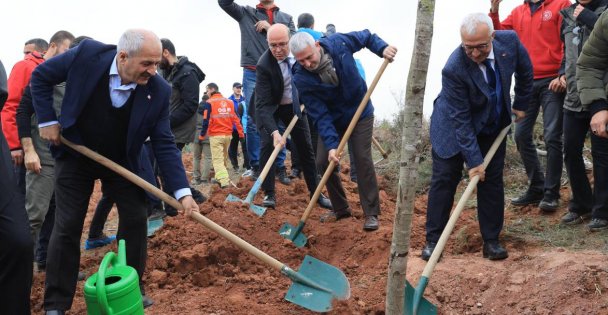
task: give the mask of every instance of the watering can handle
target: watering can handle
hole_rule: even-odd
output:
[[[103,313],[109,315],[113,313],[111,308],[110,308],[106,294],[105,279],[105,272],[107,269],[109,264],[115,264],[117,259],[117,255],[113,252],[108,252],[104,257],[100,265],[97,275],[96,290],[97,300],[100,307]]]

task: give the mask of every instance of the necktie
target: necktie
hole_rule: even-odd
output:
[[[499,102],[500,98],[500,94],[502,93],[501,88],[500,82],[497,82],[497,78],[496,71],[492,67],[490,59],[485,59],[483,62],[486,68],[486,75],[488,86],[490,87],[491,97],[491,102],[494,106],[494,114],[493,121],[490,125],[494,126],[498,125],[501,115],[501,102]]]
[[[489,59],[485,59],[483,62],[486,68],[486,76],[488,84],[492,89],[496,90],[496,76],[495,72],[492,67]]]

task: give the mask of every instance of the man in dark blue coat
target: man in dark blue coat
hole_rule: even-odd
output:
[[[127,248],[127,263],[136,269],[141,279],[145,268],[147,224],[147,197],[142,189],[93,161],[60,144],[60,134],[70,141],[87,146],[153,183],[153,174],[149,160],[142,148],[145,140],[149,137],[158,164],[162,173],[167,175],[166,185],[184,207],[187,215],[192,211],[198,211],[198,207],[192,198],[179,152],[170,129],[169,114],[169,98],[172,90],[163,79],[155,75],[157,67],[161,60],[161,42],[154,33],[144,30],[128,30],[122,35],[117,46],[104,44],[88,39],[75,48],[46,62],[32,73],[31,89],[42,138],[51,141],[53,154],[56,160],[56,213],[55,224],[48,251],[45,295],[44,306],[48,314],[62,314],[71,307],[76,285],[80,254],[80,238],[89,200],[96,179],[101,179],[103,193],[116,202],[119,215],[118,239],[125,239]],[[59,118],[53,109],[53,85],[66,81],[66,90]],[[144,300],[144,306],[152,305],[147,296]]]
[[[513,31],[494,31],[490,18],[486,14],[477,13],[465,17],[461,26],[462,45],[451,54],[442,72],[442,90],[434,103],[430,132],[432,146],[433,172],[428,200],[426,245],[422,252],[422,258],[428,261],[448,220],[456,189],[462,175],[463,162],[468,168],[468,174],[470,178],[480,174],[481,180],[477,187],[478,193],[478,216],[483,242],[483,256],[492,260],[508,258],[508,252],[499,244],[499,235],[502,229],[504,214],[504,201],[503,172],[506,141],[502,142],[486,170],[483,165],[483,158],[502,129],[510,124],[512,114],[516,115],[516,122],[524,117],[533,84],[532,66],[527,52]],[[515,74],[515,99],[511,105],[510,93],[512,74]]]
[[[366,47],[380,57],[392,60],[397,52],[395,47],[389,45],[376,35],[365,30],[345,34],[337,33],[329,37],[325,37],[316,42],[310,34],[303,32],[293,35],[290,41],[290,48],[298,63],[294,68],[294,82],[300,94],[300,100],[306,107],[322,140],[317,143],[317,164],[325,169],[330,159],[339,164],[339,157],[336,153],[340,140],[344,134],[367,90],[366,82],[360,76],[352,54]],[[371,152],[371,142],[374,118],[373,113],[374,109],[370,99],[367,104],[351,136],[353,153],[358,171],[357,182],[361,205],[365,215],[364,230],[370,231],[379,229],[378,218],[380,210],[378,187]],[[341,183],[338,176],[334,176],[327,181],[327,187],[333,208],[322,220],[339,219],[351,216],[351,212]]]
[[[13,163],[8,145],[3,133],[0,131],[0,186],[2,190],[0,196],[0,303],[3,314],[30,314],[30,298],[32,279],[33,241],[29,233],[29,222],[25,208],[24,197],[19,191],[13,167]],[[2,109],[8,96],[6,71],[0,61],[0,110]]]

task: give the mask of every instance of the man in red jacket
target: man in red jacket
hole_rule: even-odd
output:
[[[515,129],[515,140],[527,174],[530,184],[526,192],[521,196],[511,201],[513,205],[520,206],[531,204],[538,204],[540,209],[547,212],[555,212],[559,205],[559,192],[563,161],[562,144],[562,108],[565,95],[565,83],[559,80],[559,72],[563,56],[563,46],[560,36],[560,28],[563,21],[559,11],[571,5],[570,0],[527,0],[522,4],[513,9],[509,16],[501,22],[498,13],[500,0],[491,0],[491,7],[489,15],[496,30],[514,30],[527,50],[532,62],[534,79],[533,94],[524,119],[518,123]],[[544,139],[547,153],[546,174],[543,175],[533,139],[534,126],[541,107],[543,111],[543,121]]]
[[[67,50],[74,39],[73,35],[66,31],[57,31],[51,38],[48,50],[43,54],[37,52],[33,52],[25,56],[24,60],[17,62],[14,66],[8,79],[8,98],[1,112],[2,130],[7,141],[15,168],[19,170],[18,181],[23,194],[25,194],[25,169],[23,165],[24,151],[18,135],[16,120],[16,112],[23,93],[30,80],[31,74],[36,67],[46,59],[50,58]]]

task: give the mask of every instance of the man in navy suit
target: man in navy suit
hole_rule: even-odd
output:
[[[0,305],[2,314],[30,314],[30,298],[32,279],[33,241],[29,233],[29,221],[25,210],[24,197],[19,191],[9,147],[3,133],[0,131],[0,186],[2,190],[0,195]],[[0,60],[0,110],[2,109],[8,96],[7,81],[6,73],[3,65]]]
[[[462,45],[452,53],[442,71],[442,90],[435,101],[431,120],[430,135],[432,146],[433,172],[428,200],[426,231],[426,245],[422,252],[422,259],[429,259],[448,220],[455,192],[462,175],[463,162],[468,168],[469,178],[480,175],[481,179],[477,187],[478,195],[478,215],[483,244],[483,256],[492,260],[508,258],[507,250],[499,244],[499,235],[503,226],[504,210],[504,197],[503,172],[506,141],[502,142],[486,170],[483,165],[483,158],[501,130],[509,124],[513,113],[517,122],[524,117],[533,84],[532,66],[527,52],[513,31],[494,31],[491,19],[482,12],[466,16],[460,28]],[[512,104],[510,97],[511,78],[515,73],[515,98]]]
[[[179,151],[175,145],[169,122],[169,98],[172,90],[164,80],[155,74],[162,55],[161,42],[155,34],[146,30],[128,30],[122,35],[117,46],[104,44],[89,39],[62,55],[47,61],[32,74],[31,91],[42,137],[53,144],[52,150],[56,161],[56,213],[55,224],[48,251],[44,306],[48,314],[62,314],[71,307],[76,285],[80,254],[80,238],[89,201],[96,179],[101,179],[103,193],[116,202],[119,215],[118,239],[125,239],[127,247],[127,263],[136,269],[141,279],[144,271],[147,254],[147,198],[143,190],[125,179],[93,161],[60,144],[60,134],[70,141],[84,145],[118,163],[152,183],[154,179],[149,159],[142,148],[145,140],[149,137],[160,169],[167,179],[165,184],[185,208],[187,216],[193,211],[198,211],[198,206],[192,198]],[[59,118],[53,109],[53,85],[66,81],[66,90]],[[152,301],[144,296],[144,306],[150,306]]]

